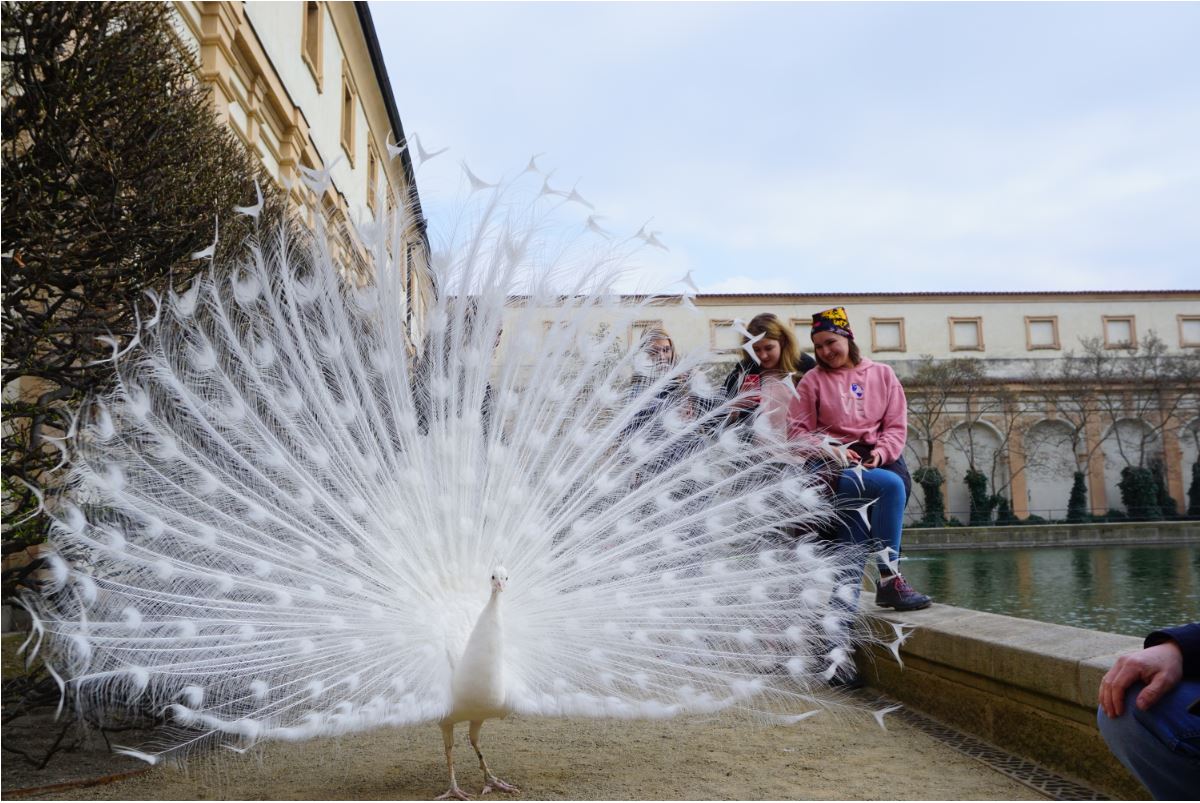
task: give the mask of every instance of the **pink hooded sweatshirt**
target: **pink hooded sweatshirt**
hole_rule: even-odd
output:
[[[907,413],[906,398],[901,384],[889,366],[874,362],[864,357],[858,365],[832,370],[819,366],[806,373],[797,389],[797,397],[792,400],[788,412],[788,438],[794,438],[807,433],[826,434],[847,445],[856,441],[872,445],[884,464],[895,461],[903,452],[907,434]]]

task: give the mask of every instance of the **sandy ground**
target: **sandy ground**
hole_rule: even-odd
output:
[[[523,789],[516,799],[990,799],[995,800],[1046,799],[1041,795],[897,720],[884,733],[870,717],[838,719],[826,713],[794,726],[763,725],[734,714],[663,722],[574,721],[514,718],[486,723],[483,734],[484,753],[496,774]],[[194,761],[186,771],[162,767],[124,780],[52,793],[22,794],[20,788],[55,782],[43,773],[23,778],[11,756],[5,756],[4,775],[5,799],[261,799],[332,800],[429,799],[445,790],[447,783],[439,732],[433,725],[297,744],[270,745],[257,757],[225,753],[215,759]],[[460,783],[471,795],[480,792],[481,776],[462,729],[456,749]],[[132,766],[109,759],[108,772],[119,772]]]

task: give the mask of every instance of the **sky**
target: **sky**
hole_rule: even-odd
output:
[[[1200,3],[443,3],[371,2],[371,9],[404,128],[428,150],[450,149],[417,167],[418,187],[431,219],[464,181],[461,162],[487,182],[514,178],[534,153],[552,188],[577,191],[596,211],[577,205],[581,225],[590,214],[619,240],[647,225],[668,249],[644,248],[636,256],[639,288],[667,284],[689,271],[702,292],[873,292],[1200,289]]]

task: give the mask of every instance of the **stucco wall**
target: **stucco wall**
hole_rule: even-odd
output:
[[[356,218],[372,219],[367,204],[367,148],[369,125],[362,107],[361,94],[374,83],[374,75],[361,75],[350,66],[361,97],[355,104],[354,149],[356,160],[353,167],[343,152],[340,140],[342,120],[342,82],[343,62],[354,58],[347,51],[351,48],[362,50],[361,36],[357,31],[341,30],[336,26],[328,4],[320,4],[323,33],[322,73],[323,83],[319,92],[316,80],[301,57],[304,4],[295,2],[258,2],[245,3],[245,12],[266,52],[295,104],[301,108],[309,125],[309,133],[323,163],[327,166],[342,157],[332,169],[331,176],[337,189],[345,198],[348,207]]]
[[[860,347],[866,355],[888,362],[915,360],[927,353],[939,358],[966,356],[993,360],[1038,361],[1060,357],[1068,350],[1079,350],[1081,338],[1104,337],[1104,316],[1133,316],[1134,336],[1139,339],[1153,329],[1171,350],[1183,348],[1178,317],[1200,318],[1200,292],[1174,293],[1131,292],[1099,294],[999,295],[903,295],[851,297],[783,295],[775,296],[700,296],[695,299],[696,313],[675,305],[658,307],[659,317],[683,350],[720,347],[733,332],[712,322],[739,319],[746,321],[761,312],[772,312],[785,320],[793,320],[803,348],[809,345],[808,334],[812,313],[836,305],[845,306]],[[950,318],[981,318],[983,342],[982,350],[953,350],[950,339]],[[903,319],[904,351],[885,351],[872,348],[871,319]],[[1059,349],[1028,348],[1026,317],[1057,317]]]

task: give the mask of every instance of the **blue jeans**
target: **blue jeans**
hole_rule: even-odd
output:
[[[1111,751],[1149,791],[1156,800],[1182,800],[1195,798],[1200,792],[1200,715],[1189,713],[1188,708],[1200,700],[1200,681],[1186,678],[1147,711],[1138,710],[1133,702],[1144,686],[1139,683],[1132,684],[1125,697],[1125,711],[1120,717],[1110,718],[1099,708],[1097,716],[1099,729]]]
[[[843,470],[838,478],[836,494],[839,510],[836,532],[839,539],[855,545],[862,545],[873,551],[881,551],[885,546],[891,550],[888,556],[891,561],[899,558],[903,513],[907,499],[905,483],[897,473],[883,468],[861,470],[861,482],[855,471]],[[841,632],[829,640],[830,649],[837,647],[853,652],[849,636],[862,586],[863,569],[859,568],[838,579],[852,588],[853,602],[847,602],[836,596],[832,603],[833,608],[841,613]],[[858,509],[869,502],[871,506],[865,511],[870,524],[869,529]],[[892,570],[880,559],[879,567],[882,574],[891,574]]]
[[[886,547],[890,549],[889,558],[895,560],[899,558],[904,510],[907,499],[903,479],[892,471],[881,468],[861,470],[861,483],[855,471],[842,470],[837,482],[836,495],[840,507],[838,535],[842,539],[856,545],[866,545],[873,551],[879,551]],[[858,509],[871,502],[866,512],[870,525],[869,529]],[[892,572],[880,561],[880,568],[886,575]]]

